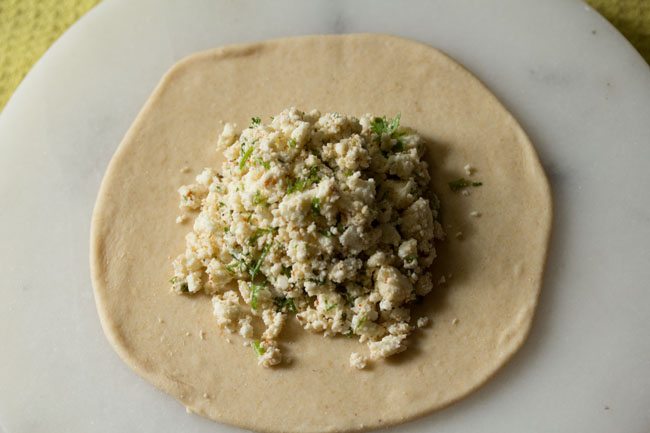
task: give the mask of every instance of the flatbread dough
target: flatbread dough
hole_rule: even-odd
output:
[[[187,57],[167,73],[124,138],[106,172],[92,218],[91,265],[98,310],[105,333],[117,352],[137,373],[176,398],[194,412],[222,422],[262,432],[300,432],[351,431],[401,423],[443,407],[474,391],[497,371],[521,345],[528,333],[541,284],[552,214],[548,182],[531,143],[513,117],[479,81],[451,59],[427,45],[381,34],[303,37],[221,48]],[[283,335],[285,352],[294,362],[275,369],[258,368],[254,352],[233,335],[230,344],[217,329],[208,296],[179,296],[170,292],[171,258],[182,251],[188,227],[174,223],[179,211],[176,189],[204,167],[220,165],[214,143],[226,120],[245,128],[251,116],[267,117],[289,106],[359,115],[367,112],[390,116],[401,112],[403,125],[412,127],[429,140],[432,187],[442,202],[442,221],[449,235],[434,265],[434,281],[444,274],[448,283],[437,286],[412,317],[426,314],[433,323],[410,338],[410,350],[361,372],[348,366],[349,352],[366,348],[352,338],[325,339],[291,324]],[[466,175],[462,167],[469,162],[478,169],[473,179],[484,182],[468,196],[451,192],[446,183]],[[191,173],[180,173],[183,166],[191,167]],[[481,212],[478,218],[470,216],[471,211]]]

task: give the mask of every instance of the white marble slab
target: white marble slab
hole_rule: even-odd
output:
[[[446,410],[399,428],[402,432],[545,432],[636,433],[650,431],[650,152],[650,70],[633,48],[605,21],[581,2],[556,0],[450,1],[220,1],[106,0],[65,34],[31,71],[0,117],[0,264],[0,423],[8,433],[39,432],[228,432],[237,430],[186,414],[183,407],[139,378],[119,360],[102,334],[94,305],[88,269],[88,236],[91,211],[102,174],[117,144],[161,75],[176,60],[192,52],[228,43],[299,34],[346,32],[387,32],[418,39],[442,49],[463,63],[490,86],[520,120],[535,143],[552,180],[556,206],[556,225],[541,303],[529,341],[511,363],[481,391]]]

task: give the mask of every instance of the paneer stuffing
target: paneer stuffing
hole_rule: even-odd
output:
[[[365,114],[359,119],[337,113],[303,112],[293,108],[284,110],[267,124],[256,118],[239,134],[233,124],[226,124],[218,140],[218,149],[226,158],[219,173],[208,167],[196,177],[196,182],[179,188],[181,209],[197,212],[192,231],[186,235],[186,251],[173,261],[172,290],[184,295],[203,291],[211,296],[217,326],[243,337],[257,354],[258,364],[269,367],[282,362],[281,337],[286,320],[296,320],[305,330],[333,337],[339,335],[357,338],[368,346],[366,355],[354,353],[350,360],[351,367],[364,368],[368,363],[406,350],[408,335],[416,328],[411,323],[410,307],[415,300],[431,292],[433,285],[428,271],[436,256],[435,241],[445,236],[437,220],[439,203],[430,190],[428,166],[424,160],[425,142],[414,130],[400,126],[400,116],[390,119]]]

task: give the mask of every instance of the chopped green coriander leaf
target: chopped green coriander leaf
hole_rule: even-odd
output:
[[[297,311],[293,298],[277,297],[274,300],[274,302],[279,311],[284,311],[285,309],[290,312],[294,313],[298,312]]]
[[[265,169],[269,170],[271,166],[270,162],[266,161],[259,157],[258,156],[255,160],[255,161],[257,165],[262,165]]]
[[[287,188],[287,194],[292,194],[292,193],[301,191],[304,189],[306,182],[304,179],[297,179],[293,181],[295,182],[290,183]]]
[[[230,228],[226,226],[226,227],[223,228],[224,233],[228,233],[230,230]]]
[[[460,190],[471,186],[472,187],[477,187],[482,185],[482,182],[476,182],[470,181],[464,178],[460,178],[456,180],[448,183],[449,186],[452,191],[456,192]]]
[[[297,143],[295,139],[292,138],[288,140],[288,146],[291,148],[295,148]]]
[[[226,265],[225,268],[227,271],[234,274],[235,272],[235,270],[234,265],[230,264],[228,265]]]
[[[398,139],[392,150],[395,152],[402,152],[404,149],[404,143],[399,139]]]
[[[359,330],[362,326],[363,327],[367,320],[365,316],[362,316],[357,323],[356,328],[355,326],[355,331]]]
[[[248,269],[249,269],[249,265],[246,260],[245,258],[244,258],[238,253],[234,251],[229,251],[230,255],[232,256],[235,263],[239,268],[240,272],[242,272]]]
[[[254,147],[252,143],[244,152],[239,163],[239,169],[242,170],[245,166],[247,161],[250,157],[253,151]]]
[[[395,117],[389,121],[386,117],[375,117],[372,121],[370,127],[371,131],[378,135],[380,137],[384,134],[391,135],[396,132],[399,127],[401,116],[399,112]]]
[[[320,198],[316,197],[313,197],[311,203],[311,207],[312,213],[314,213],[316,215],[320,215]]]
[[[380,136],[386,131],[387,127],[386,123],[386,118],[375,117],[371,122],[370,128],[372,132],[373,132]]]
[[[258,301],[259,291],[264,288],[264,286],[256,284],[251,284],[251,301],[250,305],[253,310],[257,310],[258,305]]]
[[[326,279],[311,278],[307,278],[307,281],[312,282],[319,285],[323,285],[326,283]]]
[[[278,228],[272,227],[270,228],[260,228],[256,229],[253,235],[249,238],[249,242],[251,245],[255,243],[262,235],[270,233],[274,233],[277,229]]]
[[[332,305],[327,305],[325,311],[329,311],[336,307],[337,306],[339,305],[337,304],[330,304]]]
[[[261,191],[256,191],[256,192],[253,197],[253,204],[255,205],[259,205],[266,206],[267,204],[266,200],[268,199],[264,196],[264,195],[259,192]]]
[[[257,261],[253,267],[250,271],[250,275],[253,280],[257,274],[258,273],[260,268],[270,249],[271,245],[272,244],[268,243],[266,244],[265,244],[261,253]]]
[[[391,134],[395,133],[399,127],[401,118],[401,113],[399,113],[389,122],[387,133]]]
[[[312,183],[317,183],[320,181],[320,177],[318,176],[319,170],[320,169],[316,166],[311,166],[309,170],[309,174],[308,179],[310,181],[310,185]]]
[[[178,286],[178,290],[181,292],[189,292],[188,284],[187,282],[182,280],[180,277],[174,276],[169,281],[173,286],[175,290]]]
[[[331,232],[327,229],[322,229],[318,231],[320,232],[319,233],[324,236],[329,238],[330,237],[332,236]]]
[[[257,126],[261,124],[261,118],[259,117],[252,117],[251,120],[251,126]]]
[[[296,179],[288,185],[287,190],[287,194],[291,194],[295,192],[299,192],[304,190],[312,185],[317,183],[320,181],[320,177],[318,175],[319,170],[317,166],[313,166],[309,168],[309,173],[307,178],[302,178]]]
[[[257,356],[261,356],[265,354],[265,350],[263,346],[262,348],[260,341],[256,340],[252,342],[252,346]]]
[[[408,255],[410,256],[407,256],[403,259],[408,263],[410,263],[414,261],[415,259],[416,261],[416,257],[414,256]]]

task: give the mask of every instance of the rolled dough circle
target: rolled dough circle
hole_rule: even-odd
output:
[[[520,347],[528,333],[540,290],[552,218],[550,187],[533,147],[518,123],[480,81],[444,54],[428,46],[392,36],[364,34],[302,37],[220,48],[190,56],[174,66],[162,80],[123,139],[108,168],[94,209],[91,236],[91,267],[98,312],[106,335],[121,357],[141,376],[182,402],[189,410],[215,420],[261,432],[296,432],[351,431],[397,424],[437,410],[467,395],[489,379]],[[180,296],[170,293],[171,259],[181,252],[189,226],[174,223],[179,212],[176,189],[204,167],[218,167],[220,159],[213,148],[225,121],[246,126],[253,115],[266,118],[290,106],[351,114],[401,115],[403,125],[413,127],[430,142],[428,157],[433,189],[442,202],[441,216],[449,238],[438,246],[439,256],[433,265],[434,282],[446,277],[415,311],[413,317],[428,315],[433,323],[411,336],[409,350],[362,372],[348,367],[349,352],[365,350],[365,346],[349,338],[325,338],[302,330],[292,320],[284,334],[283,350],[294,362],[275,369],[258,368],[253,351],[237,336],[225,336],[217,329],[208,296]],[[483,182],[467,196],[451,191],[447,183],[466,175],[462,168],[468,162],[478,169],[471,179]]]

